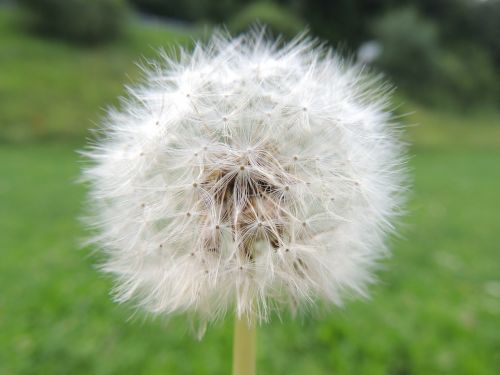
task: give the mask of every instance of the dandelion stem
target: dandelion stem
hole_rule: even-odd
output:
[[[239,318],[235,317],[235,322],[233,348],[233,362],[232,375],[255,375],[256,363],[256,326],[254,316],[243,316]]]

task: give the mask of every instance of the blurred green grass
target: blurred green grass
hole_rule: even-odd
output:
[[[442,373],[465,374],[494,374],[499,365],[498,318],[500,311],[498,269],[498,208],[500,204],[500,153],[496,150],[436,150],[417,154],[410,162],[417,178],[404,238],[395,241],[394,256],[385,262],[385,270],[380,274],[382,282],[374,288],[372,302],[357,301],[321,317],[281,323],[277,320],[259,330],[259,368],[262,374],[433,374]],[[56,144],[0,147],[1,172],[0,195],[1,258],[0,269],[1,298],[0,303],[0,374],[182,374],[186,373],[209,374],[229,373],[231,353],[231,320],[210,328],[203,342],[197,342],[188,332],[188,324],[180,317],[166,325],[162,320],[149,321],[140,315],[132,319],[133,311],[130,307],[116,306],[109,299],[110,282],[93,269],[94,259],[84,251],[78,251],[77,240],[84,235],[76,220],[84,197],[83,187],[72,183],[79,174],[78,158],[72,146]]]
[[[104,113],[105,106],[117,104],[117,97],[124,92],[123,87],[124,83],[132,83],[140,77],[140,71],[136,65],[157,54],[157,48],[171,45],[175,42],[187,46],[192,43],[192,37],[185,32],[172,28],[167,28],[152,24],[148,26],[141,25],[136,21],[131,23],[127,29],[124,37],[116,43],[93,48],[84,48],[34,36],[23,30],[19,13],[3,10],[0,14],[0,120],[1,127],[0,142],[26,142],[42,140],[62,140],[86,136],[86,130],[92,122],[97,122]]]
[[[140,55],[154,55],[153,47],[177,41],[189,44],[190,37],[177,31],[136,25],[131,27],[126,38],[118,44],[87,50],[36,38],[20,31],[12,14],[2,11],[0,17],[0,191],[0,374],[214,374],[229,373],[231,362],[232,319],[209,328],[203,341],[198,342],[189,333],[188,324],[181,316],[169,322],[148,319],[128,307],[114,305],[107,296],[112,283],[94,269],[95,260],[88,251],[78,250],[84,231],[77,221],[84,201],[84,187],[74,183],[79,173],[79,159],[74,150],[80,147],[91,120],[98,120],[101,107],[115,102],[128,73],[133,81],[140,73],[133,63]],[[404,117],[404,121],[421,125],[409,127],[408,136],[413,145],[410,165],[415,182],[402,238],[393,240],[394,256],[386,261],[371,301],[354,301],[342,309],[318,317],[280,323],[277,319],[259,330],[258,367],[261,374],[495,374],[500,366],[500,342],[498,338],[500,303],[498,208],[500,204],[500,116],[495,110],[463,114],[430,110],[408,102],[400,111],[416,108],[416,113]]]

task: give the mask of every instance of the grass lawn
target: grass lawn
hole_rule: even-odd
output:
[[[281,323],[277,320],[259,330],[258,365],[262,374],[431,374],[442,373],[465,374],[494,374],[500,363],[498,331],[500,304],[498,208],[500,204],[500,152],[493,149],[467,151],[427,151],[417,153],[410,164],[415,173],[415,187],[404,239],[395,240],[394,254],[380,275],[382,282],[374,288],[372,302],[356,301],[337,311],[312,319]],[[203,342],[196,341],[189,332],[187,323],[180,317],[168,323],[133,314],[133,308],[113,305],[107,294],[111,284],[92,268],[94,261],[86,251],[78,250],[77,241],[84,234],[77,221],[84,194],[82,187],[74,184],[79,168],[73,146],[46,144],[31,146],[3,146],[0,150],[0,229],[0,286],[0,374],[222,374],[230,371],[232,326],[231,321],[209,328]]]
[[[112,283],[93,268],[96,260],[89,251],[79,249],[78,242],[85,234],[78,221],[85,194],[83,187],[74,183],[80,168],[75,149],[81,147],[83,135],[91,120],[98,120],[99,108],[112,102],[119,93],[126,73],[137,78],[138,70],[131,64],[141,54],[154,53],[147,45],[161,45],[178,39],[187,44],[189,38],[176,32],[135,26],[130,29],[127,37],[116,45],[86,50],[32,37],[19,31],[10,15],[3,11],[0,15],[0,217],[0,374],[223,374],[231,372],[232,319],[209,328],[201,343],[193,337],[184,317],[176,317],[169,322],[149,319],[127,306],[117,306],[110,301],[108,293]],[[464,115],[418,108],[418,112],[407,117],[408,122],[421,124],[410,128],[408,133],[413,145],[410,165],[414,179],[414,189],[401,238],[393,240],[393,256],[385,262],[379,284],[372,289],[372,301],[352,301],[344,309],[293,321],[286,319],[261,327],[258,333],[258,369],[260,374],[390,374],[394,375],[433,374],[496,374],[500,366],[500,269],[498,208],[500,200],[500,115],[494,112]]]

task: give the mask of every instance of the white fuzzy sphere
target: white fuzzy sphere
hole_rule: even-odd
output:
[[[110,110],[100,139],[85,153],[93,162],[83,173],[91,185],[92,223],[98,231],[94,239],[107,256],[103,268],[117,279],[116,293],[117,301],[135,300],[148,311],[155,313],[191,312],[205,321],[214,320],[230,309],[239,315],[254,314],[260,319],[267,319],[271,310],[287,305],[294,311],[319,300],[340,304],[345,293],[364,294],[374,265],[385,252],[385,238],[402,201],[402,147],[387,107],[387,88],[357,66],[351,66],[333,53],[315,47],[313,42],[300,38],[282,48],[269,42],[259,32],[232,39],[218,35],[206,46],[198,45],[192,53],[183,52],[179,61],[164,56],[147,71],[147,78],[143,86],[129,89],[129,98],[122,103],[121,110]]]

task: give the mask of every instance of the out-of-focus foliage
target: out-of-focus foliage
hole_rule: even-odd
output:
[[[491,54],[488,54],[484,48],[465,41],[445,41],[446,37],[440,35],[438,26],[432,19],[424,17],[416,8],[408,7],[390,11],[375,19],[372,25],[373,36],[382,44],[382,52],[376,63],[380,69],[386,72],[402,89],[425,102],[451,105],[460,104],[464,109],[472,105],[492,102],[499,93],[498,87],[500,80],[494,66]]]
[[[452,51],[444,51],[440,60],[439,76],[436,82],[435,92],[442,91],[442,97],[454,98],[455,103],[465,106],[490,103],[500,94],[499,80],[490,56],[483,49],[473,45],[465,45]]]
[[[30,25],[39,31],[70,40],[82,43],[99,43],[116,37],[122,30],[126,13],[126,4],[124,0],[19,0],[28,15],[27,19]]]
[[[180,1],[172,0],[130,0],[130,2],[136,6],[140,10],[168,17],[173,18],[191,21],[200,21],[200,20],[216,22],[224,22],[246,4],[251,3],[251,0],[184,0]]]
[[[298,14],[301,14],[310,26],[313,33],[321,38],[334,42],[347,42],[350,46],[354,46],[364,41],[368,34],[368,24],[367,20],[371,17],[379,13],[387,1],[347,0],[287,0],[279,2],[284,3],[296,10]]]
[[[282,35],[286,37],[291,38],[295,36],[305,29],[305,25],[302,19],[286,8],[277,4],[270,2],[257,2],[246,7],[235,16],[229,23],[229,29],[234,32],[238,33],[248,29],[257,22],[267,27],[267,29],[275,35]]]
[[[443,38],[446,42],[461,40],[468,41],[488,51],[494,58],[497,64],[500,63],[500,0],[438,0],[406,0],[400,3],[415,4],[420,9],[423,14],[432,19],[439,25],[440,32]]]
[[[422,18],[414,8],[403,8],[385,14],[375,21],[373,27],[373,33],[376,39],[382,43],[382,53],[377,62],[381,68],[388,71],[399,82],[412,87],[422,82],[433,80],[437,72],[439,57],[439,50],[437,34],[437,29],[433,23]]]
[[[472,30],[471,36],[474,40],[476,42],[482,45],[489,50],[494,57],[497,64],[500,66],[500,0],[491,0],[489,1],[485,1],[479,6],[469,13],[470,17],[475,21],[474,26],[475,24],[474,30]]]

